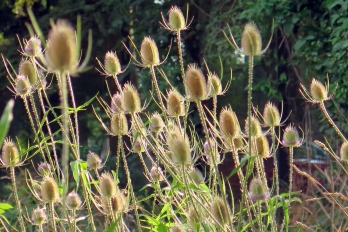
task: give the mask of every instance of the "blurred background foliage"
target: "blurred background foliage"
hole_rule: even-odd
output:
[[[336,136],[333,130],[319,115],[313,106],[304,102],[298,91],[300,82],[308,87],[312,77],[325,81],[326,74],[330,78],[331,90],[337,87],[334,100],[328,103],[330,113],[344,133],[348,132],[347,116],[348,104],[347,50],[348,44],[348,2],[344,0],[294,0],[262,0],[258,1],[232,0],[74,0],[5,0],[0,2],[0,53],[10,61],[16,70],[20,61],[18,38],[30,39],[25,24],[29,22],[26,7],[32,8],[45,35],[49,31],[49,19],[65,18],[75,25],[77,15],[81,15],[83,32],[82,50],[86,50],[88,29],[93,30],[93,56],[102,61],[106,51],[116,51],[122,65],[127,66],[131,58],[122,43],[133,51],[129,38],[139,47],[144,36],[150,36],[155,40],[164,59],[171,46],[168,59],[161,67],[172,83],[181,83],[179,67],[177,61],[177,48],[174,35],[160,26],[161,17],[160,12],[165,16],[172,5],[176,5],[186,12],[187,5],[189,18],[192,22],[189,29],[182,34],[185,65],[194,62],[204,68],[204,59],[211,70],[223,77],[223,84],[230,78],[231,68],[233,69],[233,80],[229,91],[219,99],[219,109],[228,104],[236,111],[243,127],[246,116],[246,106],[247,64],[241,56],[235,53],[226,40],[222,31],[228,32],[228,24],[238,43],[244,26],[248,21],[254,21],[260,30],[265,47],[272,33],[272,21],[274,20],[274,33],[269,50],[262,56],[255,60],[254,105],[262,110],[265,103],[270,100],[281,106],[282,101],[284,105],[284,116],[291,115],[288,121],[300,126],[304,129],[306,136],[311,141],[325,136],[331,141],[334,148],[338,147]],[[84,154],[91,150],[104,156],[111,150],[110,166],[114,165],[116,141],[112,138],[109,140],[96,119],[90,105],[87,110],[80,114],[80,128]],[[97,64],[96,59],[90,59],[90,70],[73,79],[77,105],[82,104],[97,94],[109,103],[110,99],[106,81],[112,95],[116,90],[113,81],[100,75],[96,70]],[[14,118],[9,135],[17,138],[23,146],[34,139],[21,101],[18,97],[14,110]],[[125,73],[119,77],[121,84],[130,81],[138,87],[143,99],[151,100],[149,74],[147,70],[131,64]],[[6,102],[14,95],[7,89],[8,83],[4,66],[0,65],[0,103],[0,109],[4,109]],[[53,83],[48,91],[53,105],[59,105],[59,96]],[[141,169],[137,168],[137,162],[133,162],[130,168],[134,170],[134,176],[143,174]],[[165,81],[158,74],[160,87],[164,90],[168,87]],[[286,155],[280,155],[280,165],[287,165]],[[93,103],[98,114],[103,114],[97,102]],[[149,111],[155,110],[156,106],[150,102]],[[192,120],[198,121],[198,115],[193,115]],[[141,188],[144,183],[139,183],[136,189]],[[286,181],[286,173],[280,173]],[[205,102],[209,107],[212,102]]]

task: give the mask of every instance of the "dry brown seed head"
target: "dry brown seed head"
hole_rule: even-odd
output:
[[[238,137],[240,134],[240,129],[238,121],[236,114],[232,110],[225,108],[223,108],[220,114],[219,123],[221,129],[223,133],[226,137],[233,138]]]
[[[147,67],[152,66],[156,66],[160,64],[159,54],[157,46],[154,40],[150,37],[144,37],[143,41],[142,42],[140,52],[143,65]]]
[[[59,201],[59,189],[56,181],[52,178],[53,177],[45,176],[41,184],[41,194],[44,201],[44,202],[51,203]]]
[[[184,100],[182,96],[176,91],[174,90],[170,90],[168,93],[168,98],[167,111],[170,117],[171,116],[175,116],[175,117],[179,116],[183,116],[185,115],[184,102],[183,102]]]
[[[230,213],[229,210],[228,206],[225,205],[223,200],[219,197],[215,197],[211,205],[211,212],[215,219],[222,225],[228,223],[228,218]]]
[[[103,173],[101,177],[100,184],[100,188],[102,197],[108,198],[108,199],[114,196],[116,196],[115,195],[117,191],[117,187],[115,183],[114,178],[108,173]]]
[[[262,135],[262,130],[261,125],[257,118],[256,118],[253,116],[251,116],[250,123],[250,135],[253,137],[258,137]],[[247,118],[245,122],[245,131],[248,136],[249,134],[249,118]]]
[[[121,191],[117,190],[116,195],[110,198],[104,198],[103,201],[103,207],[105,212],[109,214],[110,212],[108,205],[108,201],[110,201],[111,209],[113,213],[123,213],[127,211],[128,209],[128,204],[127,199],[123,193]]]
[[[246,24],[242,36],[241,45],[243,53],[248,56],[256,56],[261,55],[262,45],[262,39],[260,33],[255,24],[256,23],[251,22],[251,23]]]
[[[281,119],[279,111],[277,108],[273,103],[269,102],[265,105],[265,106],[263,114],[264,121],[265,125],[271,127],[280,126],[280,123]]]
[[[257,137],[255,141],[254,151],[253,153],[262,157],[263,158],[268,158],[270,154],[269,148],[269,144],[267,139],[265,135],[260,135],[262,136]]]
[[[88,168],[92,170],[100,169],[102,166],[102,162],[101,158],[95,153],[90,151],[89,152],[87,156],[87,158]]]
[[[66,204],[69,209],[74,210],[78,209],[81,206],[82,202],[78,194],[74,191],[73,191],[69,193],[66,198]]]
[[[157,133],[162,131],[165,126],[165,125],[161,117],[158,112],[154,112],[156,113],[153,113],[150,119],[150,130],[153,132]]]
[[[183,138],[176,138],[178,139],[174,139],[167,145],[169,145],[169,149],[173,152],[172,157],[173,162],[179,165],[186,165],[191,164],[191,154],[189,143]]]
[[[313,78],[313,79],[310,86],[310,90],[311,96],[315,101],[320,102],[324,101],[329,99],[328,94],[327,88],[319,81]]]
[[[186,81],[185,86],[187,97],[189,99],[193,101],[197,101],[204,100],[207,96],[207,86],[205,78],[201,70],[201,69],[198,68],[196,64],[189,64],[185,74],[186,79],[184,80]]]
[[[17,147],[13,142],[11,139],[7,138],[4,141],[2,149],[2,159],[3,165],[10,167],[14,167],[19,165],[21,161],[20,159],[20,155]]]
[[[183,14],[181,10],[176,6],[172,6],[169,12],[169,25],[172,30],[184,30],[186,27],[186,22]]]
[[[210,94],[211,96],[215,96],[223,94],[222,93],[222,85],[219,77],[215,74],[211,74],[209,79],[210,79],[208,88],[209,88]]]
[[[128,125],[126,116],[122,113],[118,113],[120,114],[113,114],[111,120],[111,131],[113,134],[114,135],[126,135],[128,132]]]
[[[41,52],[41,43],[40,39],[36,38],[37,37],[32,37],[26,42],[25,46],[24,51],[27,56],[34,57],[38,56]]]
[[[20,63],[18,72],[19,74],[27,77],[31,85],[36,85],[38,81],[38,76],[35,70],[35,68],[32,62],[28,60],[24,60]]]
[[[121,73],[121,65],[119,60],[115,52],[107,52],[105,56],[104,63],[105,70],[107,75],[114,76],[115,76]]]
[[[132,84],[128,83],[126,84],[125,85],[122,94],[122,108],[125,112],[130,113],[137,113],[141,111],[142,110],[141,108],[140,97],[137,90],[136,89]]]
[[[192,229],[195,229],[196,228],[196,224],[200,223],[201,221],[201,214],[200,216],[198,209],[197,212],[194,208],[190,208],[188,212],[187,218],[187,222],[188,226]]]

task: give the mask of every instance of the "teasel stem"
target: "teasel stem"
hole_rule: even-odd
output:
[[[15,198],[16,204],[18,211],[18,218],[20,223],[21,231],[26,231],[23,218],[21,206],[18,195],[17,190],[15,176],[15,167],[10,166],[10,172],[12,183],[13,191]]]
[[[235,148],[233,143],[233,139],[231,137],[231,142],[233,150],[232,151],[232,156],[234,160],[236,168],[237,167],[240,165],[239,156],[238,158],[238,153]],[[241,185],[244,181],[244,177],[243,173],[241,169],[238,169],[237,173],[239,177]]]
[[[156,93],[157,96],[159,100],[161,110],[163,111],[161,112],[165,112],[166,110],[165,105],[164,105],[160,90],[158,84],[154,68],[154,66],[150,66],[150,72]],[[167,120],[166,114],[165,113],[164,115],[166,122]]]
[[[76,151],[77,157],[75,157],[77,161],[80,157],[80,151],[79,134],[78,118],[78,114],[76,108],[76,104],[73,89],[71,81],[70,75],[66,75],[67,77],[67,81],[71,98],[71,100],[74,110],[75,129],[76,143]],[[71,126],[72,126],[71,130],[74,130],[72,123]],[[67,135],[68,137],[68,132]]]
[[[82,185],[83,193],[85,197],[85,200],[87,208],[88,216],[88,220],[90,224],[91,228],[93,232],[96,232],[96,228],[94,222],[94,220],[90,203],[90,198],[88,190],[88,186],[85,182],[82,176],[81,175],[82,181]],[[82,171],[84,172],[84,170],[80,170],[80,176]]]
[[[98,180],[100,180],[100,176],[98,170],[96,169],[94,169],[95,176],[96,176]],[[118,170],[117,168],[116,170]]]
[[[42,224],[39,224],[38,227],[39,227],[38,231],[41,232],[43,232],[43,228]]]
[[[52,231],[56,232],[56,224],[54,216],[55,211],[54,208],[54,202],[50,202],[49,205],[50,213],[51,217],[50,219],[51,223]]]
[[[126,173],[129,191],[131,195],[131,197],[133,201],[134,210],[136,217],[138,231],[142,231],[141,226],[139,222],[140,222],[137,206],[136,202],[136,198],[134,192],[132,184],[129,170],[126,158],[125,151],[124,151],[122,135],[119,135],[118,138],[119,141],[118,141],[121,145],[121,153],[124,165],[125,171]]]
[[[214,124],[213,122],[214,128],[216,128],[217,118],[217,96],[214,96],[213,99],[213,118],[214,116],[213,120]]]
[[[72,210],[72,214],[73,224],[72,222],[73,226],[72,224],[73,228],[73,232],[76,232],[76,227],[77,229],[76,224],[76,209],[74,209]]]
[[[289,148],[289,156],[290,154],[289,159],[290,166],[289,177],[289,207],[291,203],[291,194],[292,190],[293,174],[293,148],[291,145]]]
[[[342,139],[345,142],[347,142],[347,139],[345,137],[336,125],[332,119],[329,115],[327,111],[323,101],[322,100],[319,104],[321,110],[324,114],[324,115],[332,126],[336,132]]]
[[[118,80],[117,75],[113,75],[114,80],[116,85],[120,92],[122,92],[122,88]]]
[[[107,201],[107,206],[109,211],[109,215],[111,218],[112,222],[115,222],[116,220],[115,215],[112,208],[111,202],[111,198],[108,198]]]
[[[277,153],[275,152],[273,156],[274,160],[275,173],[276,189],[276,193],[278,197],[280,193],[279,192],[279,174],[277,158]],[[271,128],[272,133],[271,134],[272,146],[271,146],[272,148],[275,147],[275,136],[276,138],[275,128],[273,128],[275,127]]]

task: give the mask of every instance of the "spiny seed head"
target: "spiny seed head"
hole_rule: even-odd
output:
[[[263,114],[264,121],[265,125],[271,127],[280,126],[280,123],[281,119],[280,114],[278,109],[273,103],[269,102],[265,105],[265,106]]]
[[[211,212],[214,217],[219,223],[223,225],[227,223],[229,219],[228,220],[229,214],[229,210],[228,206],[225,205],[223,200],[219,197],[215,197],[211,205]]]
[[[215,153],[215,154],[208,156],[206,156],[206,161],[209,166],[214,167],[215,165],[214,166],[214,161],[215,159],[215,164],[217,165],[221,163],[220,153],[219,155],[219,153]]]
[[[137,113],[141,111],[141,107],[140,98],[138,92],[134,86],[132,84],[128,83],[126,84],[125,85],[122,94],[122,101],[123,99],[122,106],[123,110],[128,113]]]
[[[109,198],[111,199],[104,198],[103,202],[103,206],[104,210],[106,213],[110,213],[110,211],[108,205],[108,201],[110,201],[111,209],[113,213],[122,213],[126,212],[128,208],[128,204],[127,200],[125,196],[122,192],[118,190],[114,197]]]
[[[30,57],[34,57],[38,56],[41,52],[41,43],[40,39],[36,38],[37,37],[33,37],[29,39],[25,45],[25,46],[24,50],[26,55]]]
[[[177,139],[184,139],[185,137],[185,141],[189,144],[188,136],[187,135],[183,136],[181,132],[181,129],[174,122],[170,120],[167,125],[166,129],[166,139],[169,146],[171,146],[170,144]]]
[[[296,147],[300,146],[301,142],[301,140],[297,129],[291,125],[288,125],[285,130],[283,135],[283,139],[282,142],[283,146],[288,147]]]
[[[115,52],[107,52],[105,56],[104,63],[105,70],[107,75],[111,76],[115,76],[121,73],[121,65],[119,60]]]
[[[69,72],[73,72],[76,67],[78,63],[79,56],[79,52],[77,50],[77,46],[75,34],[74,30],[67,21],[62,20],[58,20],[56,24],[49,33],[48,38],[48,42],[46,50],[45,56],[49,70],[54,71],[58,71],[62,72],[65,71]]]
[[[188,141],[183,138],[178,138],[176,139],[172,139],[174,140],[169,143],[169,149],[173,152],[172,156],[173,162],[179,165],[186,165],[191,163],[191,154],[190,147]]]
[[[165,125],[161,117],[158,112],[154,112],[156,113],[153,113],[150,119],[150,130],[153,132],[157,133],[162,131],[165,126]]]
[[[203,146],[204,148],[204,154],[208,156],[211,155],[213,155],[216,151],[216,144],[214,139],[209,139],[209,140],[205,142]]]
[[[128,125],[126,116],[122,113],[118,113],[120,114],[113,114],[111,120],[111,131],[113,134],[114,135],[126,135],[128,132]]]
[[[2,149],[2,159],[3,165],[10,167],[14,167],[20,164],[20,155],[17,146],[13,143],[11,139],[7,138],[4,141]]]
[[[185,231],[183,227],[180,225],[176,225],[170,228],[170,232],[184,232]]]
[[[133,148],[136,153],[140,153],[145,152],[146,148],[146,144],[145,142],[141,137],[137,137],[134,143],[134,144]]]
[[[74,191],[73,191],[69,193],[66,198],[66,204],[69,209],[74,210],[78,209],[81,206],[82,202],[78,194]]]
[[[341,160],[344,161],[346,161],[347,163],[348,159],[348,142],[344,142],[341,146],[340,151]]]
[[[35,70],[33,63],[28,60],[24,60],[20,63],[19,68],[18,74],[19,72],[19,74],[27,77],[31,85],[36,85],[38,80],[38,76]]]
[[[329,99],[328,94],[327,88],[319,81],[315,79],[313,79],[310,86],[310,92],[313,99],[318,102],[321,102]]]
[[[267,139],[265,135],[261,135],[261,136],[256,138],[255,143],[254,150],[255,148],[254,154],[256,154],[262,157],[263,158],[268,158],[270,154],[269,148],[269,144]]]
[[[233,138],[239,136],[240,134],[240,129],[238,121],[236,114],[232,110],[225,108],[223,108],[220,114],[219,123],[221,129],[224,135],[227,137]]]
[[[108,173],[103,173],[101,177],[100,186],[101,193],[103,197],[107,198],[111,198],[111,197],[115,196],[115,195],[117,191],[117,187],[115,183],[114,178]]]
[[[119,93],[117,93],[112,96],[111,105],[111,109],[113,113],[120,113],[122,110],[122,103],[123,105],[122,95]]]
[[[185,78],[186,83],[185,83],[187,98],[193,101],[197,101],[204,100],[207,96],[207,91],[206,87],[207,87],[205,78],[201,70],[201,69],[198,68],[196,64],[189,64],[185,74],[186,80]]]
[[[204,182],[204,178],[201,172],[197,169],[192,169],[189,173],[189,175],[193,182],[197,184],[198,185]]]
[[[38,168],[38,172],[43,176],[49,176],[51,172],[51,166],[50,164],[46,162],[43,162],[39,164]]]
[[[198,210],[197,211],[193,208],[190,208],[188,212],[187,218],[187,222],[188,226],[192,229],[196,229],[196,224],[200,223],[201,219],[201,217]]]
[[[248,136],[249,134],[249,132],[252,137],[258,137],[262,135],[262,132],[261,125],[258,119],[253,116],[251,116],[250,123],[250,133],[249,130],[249,118],[246,119],[245,124],[245,131]]]
[[[147,67],[152,66],[156,66],[160,64],[160,61],[158,49],[156,44],[154,40],[150,37],[144,37],[143,41],[142,42],[140,52],[143,65]]]
[[[262,180],[258,178],[254,178],[251,182],[249,188],[249,196],[251,199],[251,200],[255,202],[255,201],[267,199],[269,196],[268,190],[266,185],[265,184]]]
[[[45,176],[41,184],[41,194],[44,201],[44,202],[49,203],[57,202],[59,199],[59,189],[57,183],[54,178],[47,176]]]
[[[102,162],[101,158],[95,153],[90,151],[89,152],[87,156],[87,158],[88,168],[92,170],[100,169],[102,166]]]
[[[17,94],[18,95],[22,97],[23,97],[27,96],[30,92],[31,88],[31,85],[27,77],[27,76],[22,75],[18,75],[15,81],[15,90]]]
[[[172,6],[169,12],[169,25],[172,30],[184,30],[186,27],[186,22],[183,14],[181,10],[176,6]]]
[[[46,216],[45,209],[43,208],[37,208],[32,211],[32,217],[31,217],[33,224],[37,225],[41,225],[45,223],[47,219],[47,214]]]
[[[222,86],[220,78],[215,74],[211,74],[209,80],[209,87],[210,95],[213,96],[221,95],[222,93]]]
[[[150,174],[153,180],[158,181],[160,182],[164,180],[163,175],[162,169],[159,167],[157,167],[153,166],[150,171]]]
[[[176,91],[174,90],[170,90],[168,93],[168,98],[167,111],[170,117],[171,116],[175,116],[175,117],[179,116],[183,116],[185,115],[184,102],[183,102],[184,100],[182,96]]]
[[[260,33],[255,24],[256,23],[251,22],[251,23],[246,24],[242,36],[241,45],[243,53],[248,56],[256,56],[261,55],[262,45],[262,39]]]

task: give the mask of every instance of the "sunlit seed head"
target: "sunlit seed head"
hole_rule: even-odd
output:
[[[46,176],[45,176],[41,184],[41,190],[42,200],[43,198],[44,202],[51,203],[59,201],[59,189],[56,181],[52,177]]]
[[[196,228],[196,225],[200,223],[201,221],[201,216],[199,211],[194,209],[195,208],[190,208],[187,215],[187,223],[189,227],[193,230],[197,229]]]
[[[32,62],[28,60],[24,60],[20,63],[18,72],[20,76],[21,75],[22,75],[27,77],[31,85],[36,85],[38,81],[38,76],[35,70],[35,68]]]
[[[193,169],[189,172],[189,176],[194,183],[198,185],[202,183],[204,183],[204,178],[202,173],[197,169]]]
[[[170,117],[171,116],[175,116],[175,117],[179,116],[183,116],[185,115],[184,100],[182,96],[176,91],[175,90],[171,90],[168,92],[168,96],[167,111]]]
[[[18,75],[15,81],[15,90],[18,96],[24,97],[28,95],[30,93],[31,89],[31,85],[27,77],[28,76]]]
[[[119,60],[115,52],[107,52],[105,56],[104,63],[105,70],[107,75],[114,76],[115,76],[121,73],[121,65]]]
[[[150,174],[153,180],[160,182],[164,180],[163,175],[162,169],[159,167],[157,167],[153,166],[150,171]]]
[[[169,26],[170,26],[172,30],[182,30],[186,28],[186,22],[183,14],[181,10],[176,6],[172,6],[169,12]]]
[[[245,131],[248,136],[250,132],[251,137],[258,137],[262,135],[262,130],[261,125],[258,119],[253,116],[251,116],[250,124],[250,128],[249,127],[249,118],[246,119],[245,124]],[[251,130],[249,132],[249,129]]]
[[[78,209],[81,206],[82,202],[80,196],[74,191],[73,191],[69,193],[66,198],[66,204],[69,209],[74,210]]]
[[[311,96],[315,101],[320,102],[330,99],[328,97],[328,92],[326,87],[319,81],[315,79],[313,79],[310,86],[310,90]]]
[[[159,113],[158,112],[154,112],[156,113],[153,113],[150,119],[150,130],[153,132],[157,133],[162,131],[165,126],[165,125]]]
[[[255,24],[255,23],[252,22],[247,24],[246,25],[243,32],[241,41],[241,45],[243,53],[248,56],[256,56],[261,55],[262,45],[262,39],[260,33]]]
[[[145,152],[146,150],[146,143],[141,137],[137,137],[134,143],[133,150],[134,148],[134,152],[139,153]]]
[[[50,31],[48,37],[48,43],[46,49],[45,56],[47,63],[48,68],[50,71],[69,72],[73,72],[78,64],[79,55],[79,51],[77,51],[77,46],[75,32],[68,22],[63,20],[58,20],[54,27]]]
[[[253,153],[262,157],[263,158],[268,158],[270,154],[269,145],[268,141],[265,135],[261,135],[255,139],[255,144]]]
[[[342,161],[344,161],[348,162],[348,142],[344,142],[341,146],[340,151],[340,156]]]
[[[88,155],[87,156],[87,160],[88,168],[92,170],[100,169],[102,166],[102,161],[100,157],[96,153],[89,151]]]
[[[113,113],[120,113],[123,109],[122,103],[123,105],[122,95],[119,93],[117,93],[112,96],[111,104],[109,105],[111,105],[111,109]]]
[[[278,109],[273,103],[269,102],[265,105],[265,106],[263,114],[263,117],[265,125],[271,127],[280,126],[280,120],[281,120],[279,111]]]
[[[228,206],[226,206],[223,200],[219,197],[215,197],[211,205],[211,213],[218,222],[222,225],[226,224],[227,223],[229,219],[229,215],[230,215]]]
[[[185,232],[184,228],[180,225],[176,225],[170,228],[170,232]]]
[[[39,164],[38,168],[38,172],[43,176],[49,176],[51,173],[51,166],[50,164],[46,162],[43,162]]]
[[[204,154],[208,156],[209,155],[213,155],[216,151],[216,144],[214,140],[215,139],[210,139],[206,141],[203,146],[204,148]]]
[[[301,140],[297,129],[291,125],[288,125],[285,130],[283,135],[283,139],[282,142],[283,146],[288,147],[296,147],[300,146],[301,142]]]
[[[43,208],[37,208],[32,211],[31,219],[33,223],[33,224],[37,225],[41,225],[45,223],[46,223],[47,219],[47,214],[46,216],[45,209]]]
[[[120,191],[118,189],[116,193],[113,197],[109,198],[104,198],[103,201],[103,208],[106,213],[110,214],[110,210],[108,202],[110,203],[112,213],[122,213],[126,212],[128,208],[128,204],[127,199],[123,193]]]
[[[30,57],[34,57],[38,56],[41,52],[42,51],[41,44],[41,40],[35,37],[31,37],[26,43],[24,49],[25,54]]]
[[[265,184],[262,180],[258,178],[254,178],[251,182],[249,188],[249,196],[253,202],[260,200],[263,200],[268,198],[269,196],[268,190],[266,185]]]
[[[137,113],[141,111],[141,106],[140,97],[138,92],[135,87],[131,84],[127,83],[128,84],[125,84],[122,94],[122,107],[125,112],[130,113]]]
[[[114,178],[108,173],[103,173],[101,177],[100,184],[100,188],[102,197],[109,198],[114,197],[117,191],[117,187],[115,183]]]
[[[20,159],[20,155],[17,147],[13,142],[11,139],[7,138],[4,141],[2,149],[2,161],[4,165],[10,167],[14,167],[20,164],[21,160]]]
[[[232,138],[237,137],[240,135],[240,129],[237,117],[235,113],[233,111],[226,108],[223,108],[220,114],[219,120],[219,124],[222,131],[225,136],[228,137]]]
[[[126,116],[122,113],[118,113],[120,114],[113,114],[111,120],[111,130],[112,134],[116,136],[117,135],[126,135],[128,132],[128,125]]]
[[[186,80],[185,86],[186,90],[187,98],[193,101],[195,101],[204,100],[207,96],[207,87],[205,78],[201,70],[201,69],[198,68],[196,64],[189,64],[185,74],[185,82]]]
[[[186,165],[191,164],[191,153],[189,144],[186,139],[181,138],[177,138],[170,142],[169,145],[170,150],[173,152],[172,157],[173,162],[179,165]]]
[[[219,77],[215,74],[211,74],[209,80],[210,78],[209,84],[209,88],[208,86],[210,93],[210,95],[213,96],[221,95],[222,93],[222,85]]]
[[[142,64],[147,67],[152,66],[156,66],[160,64],[160,61],[158,49],[156,44],[154,40],[150,37],[144,37],[143,41],[142,42],[140,52],[141,56]]]

